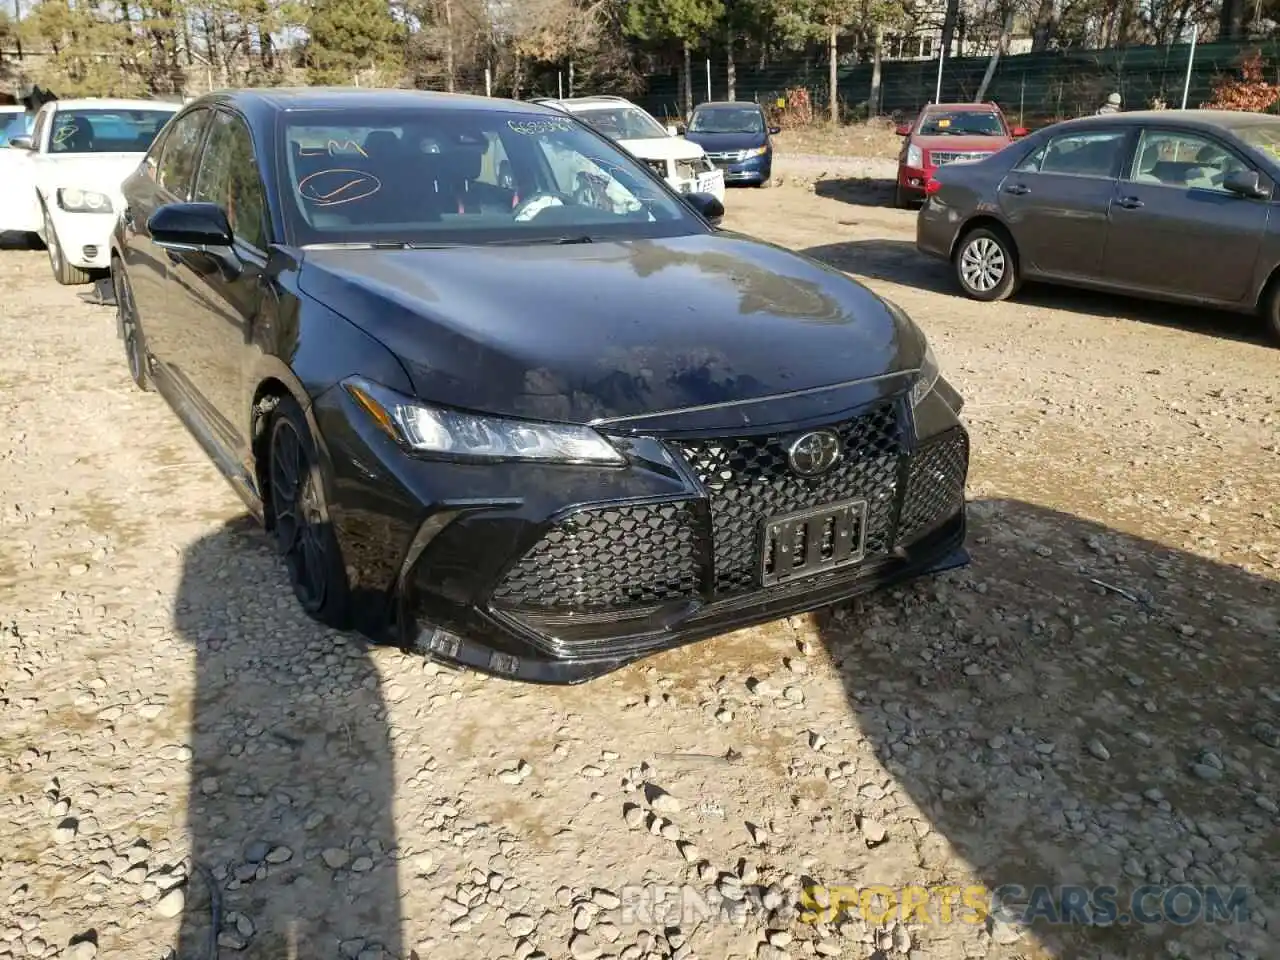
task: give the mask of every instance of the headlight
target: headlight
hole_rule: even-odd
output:
[[[921,148],[915,145],[910,145],[907,150],[906,157],[906,165],[910,167],[914,167],[918,168],[923,167],[923,156]]]
[[[73,188],[60,188],[57,192],[57,200],[59,207],[68,212],[103,213],[112,213],[112,205],[109,197],[103,193]]]
[[[742,152],[744,159],[763,155],[768,152],[768,146],[761,146],[759,147],[745,150]]]
[[[350,378],[342,384],[347,393],[362,407],[380,428],[400,444],[416,453],[447,458],[484,461],[521,460],[574,464],[625,465],[626,459],[594,430],[582,426],[538,423],[483,416],[430,406],[362,378]]]
[[[910,390],[910,400],[913,410],[933,390],[939,378],[940,373],[938,364],[930,346],[926,343],[925,350],[918,375]]]

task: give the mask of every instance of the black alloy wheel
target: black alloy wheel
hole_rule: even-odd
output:
[[[138,388],[144,391],[154,390],[150,374],[150,363],[142,333],[139,327],[133,300],[131,287],[120,263],[116,261],[113,265],[111,277],[117,309],[118,321],[131,377]]]
[[[341,629],[348,624],[349,590],[339,545],[332,529],[314,444],[301,409],[292,399],[285,399],[276,409],[272,419],[269,447],[269,495],[274,537],[278,551],[284,557],[293,592],[307,614],[322,623]]]

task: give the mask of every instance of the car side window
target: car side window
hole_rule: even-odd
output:
[[[267,242],[265,191],[259,173],[250,132],[244,121],[237,116],[220,110],[215,113],[198,175],[193,199],[197,202],[213,203],[223,208],[236,238],[253,247],[265,250]]]
[[[1096,130],[1081,133],[1061,135],[1050,140],[1042,147],[1034,151],[1014,169],[1022,172],[1036,172],[1089,177],[1114,177],[1123,154],[1128,134],[1127,130]]]
[[[1222,184],[1231,174],[1249,169],[1247,164],[1226,147],[1207,137],[1189,133],[1148,129],[1143,131],[1128,177],[1133,182],[1168,186],[1183,189],[1199,189],[1227,193]]]
[[[158,183],[162,187],[183,200],[189,195],[193,182],[201,139],[209,111],[204,108],[198,108],[176,120],[166,136],[163,153],[160,158]]]

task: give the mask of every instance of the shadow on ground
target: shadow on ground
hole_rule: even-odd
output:
[[[1257,317],[1203,308],[1156,302],[1085,290],[1039,284],[1026,284],[1009,303],[1034,307],[1067,311],[1103,318],[1125,319],[1234,340],[1253,342],[1265,339]],[[955,297],[962,297],[949,264],[922,254],[916,249],[914,241],[876,238],[829,244],[803,249],[801,253],[841,270],[864,277],[889,281]]]
[[[881,207],[894,207],[894,180],[875,178],[830,178],[817,180],[814,185],[814,191],[817,196],[860,206]]]
[[[971,504],[971,567],[911,586],[898,604],[872,598],[818,616],[823,639],[840,668],[853,714],[894,781],[884,795],[864,788],[854,800],[870,844],[880,822],[918,842],[921,875],[936,885],[955,881],[970,866],[988,889],[1017,884],[1009,900],[1036,905],[1035,884],[1118,888],[1118,913],[1127,913],[1126,891],[1158,884],[1142,904],[1151,916],[1167,908],[1166,890],[1219,887],[1227,904],[1236,885],[1253,888],[1245,904],[1254,919],[1214,925],[1035,925],[1028,934],[1012,912],[994,926],[992,939],[1025,956],[1033,938],[1057,957],[1262,957],[1275,947],[1280,849],[1275,802],[1280,766],[1280,584],[1029,503],[997,500]],[[929,634],[912,610],[945,603],[953,625]],[[1173,905],[1175,914],[1195,909],[1195,895]],[[928,927],[918,937],[924,955],[930,955]],[[834,880],[863,886],[865,877]]]
[[[43,249],[43,245],[35,234],[11,231],[0,231],[0,251],[18,251]]]
[[[246,517],[205,536],[186,551],[175,615],[176,627],[197,652],[196,700],[193,708],[191,793],[187,805],[192,856],[202,877],[190,882],[177,953],[179,960],[204,960],[231,955],[272,959],[346,956],[374,960],[401,956],[391,747],[379,677],[359,639],[316,627],[300,610],[268,539]]]

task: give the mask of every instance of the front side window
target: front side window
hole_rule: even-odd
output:
[[[1016,169],[1023,172],[1035,172],[1094,177],[1115,177],[1124,151],[1127,135],[1126,130],[1106,130],[1063,135],[1053,138],[1022,161]]]
[[[298,244],[378,242],[435,243],[533,242],[564,238],[637,238],[682,235],[706,229],[700,220],[627,154],[571,117],[487,110],[470,112],[423,107],[402,107],[378,111],[333,110],[281,115],[284,215]]]
[[[263,250],[267,246],[265,193],[259,174],[250,133],[243,120],[229,113],[218,111],[213,118],[193,197],[198,202],[207,202],[219,205],[226,213],[234,235],[244,242]]]
[[[186,198],[192,188],[198,152],[208,113],[207,109],[201,108],[188,113],[176,121],[166,136],[160,161],[159,185],[179,198]]]
[[[1005,137],[1008,133],[1001,116],[993,111],[958,111],[942,112],[929,112],[923,118],[919,134],[923,136],[982,136]]]
[[[689,132],[713,134],[762,134],[765,128],[762,114],[758,109],[750,107],[715,107],[695,110],[688,128]]]
[[[604,135],[616,140],[635,140],[667,138],[669,135],[665,128],[644,111],[637,107],[629,105],[615,108],[601,109],[594,108],[578,112],[576,116]]]
[[[57,111],[54,117],[48,152],[56,154],[145,153],[158,133],[173,115],[173,111],[166,110],[90,109]]]
[[[1156,184],[1186,189],[1198,189],[1228,192],[1222,185],[1228,176],[1247,169],[1246,165],[1233,153],[1217,142],[1206,137],[1182,132],[1145,130],[1142,135],[1129,176],[1134,182]]]

